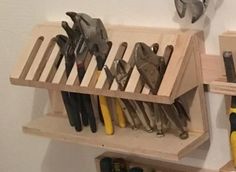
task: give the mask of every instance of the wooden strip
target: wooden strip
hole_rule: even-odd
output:
[[[57,70],[55,75],[52,81],[52,83],[57,84],[59,84],[61,81],[63,77],[64,74],[65,76],[65,59],[63,58],[58,68],[58,70]]]
[[[175,162],[162,161],[160,160],[146,158],[142,157],[132,156],[128,154],[123,154],[115,152],[106,152],[96,157],[95,161],[96,163],[97,172],[101,172],[100,169],[100,161],[105,157],[116,158],[120,158],[124,159],[129,167],[135,164],[136,167],[139,167],[148,168],[147,171],[143,170],[146,172],[147,172],[154,171],[150,169],[155,169],[155,172],[218,172],[218,170],[211,170],[200,168],[190,166],[179,164]]]
[[[26,80],[33,80],[37,70],[41,62],[45,55],[45,52],[47,48],[48,47],[51,40],[51,37],[50,37],[46,35],[44,37],[44,41],[43,41],[41,46],[34,60],[26,77]]]
[[[38,38],[35,43],[31,51],[29,56],[27,56],[28,58],[24,67],[22,71],[21,72],[20,77],[21,79],[25,79],[26,76],[29,71],[32,64],[38,51],[39,50],[44,39],[44,36],[43,38],[42,36]]]
[[[150,88],[145,84],[142,90],[142,94],[144,94],[148,95],[150,92]]]
[[[132,73],[130,77],[130,79],[125,90],[127,92],[135,92],[135,89],[140,79],[140,75],[136,67],[136,65],[133,69]]]
[[[201,59],[202,63],[202,67],[203,79],[204,84],[209,84],[213,81],[216,80],[222,76],[223,76],[224,73],[221,71],[224,71],[220,68],[223,66],[223,61],[219,56],[215,55],[210,55],[202,54]]]
[[[34,75],[33,79],[34,81],[38,81],[48,61],[51,55],[56,44],[56,43],[55,39],[52,38],[49,43],[48,47],[47,47],[43,56]]]
[[[56,64],[53,62],[55,62],[58,57],[59,59],[60,54],[59,56],[59,51],[60,51],[58,46],[56,44],[55,47],[54,47],[52,52],[49,58],[43,71],[40,77],[39,81],[42,82],[46,82],[46,81],[49,76],[52,69],[52,67]]]
[[[236,172],[236,168],[234,166],[233,160],[230,161],[221,168],[220,167],[220,172]]]
[[[189,138],[185,140],[180,139],[172,133],[167,133],[164,138],[160,138],[156,137],[156,133],[147,133],[141,130],[134,131],[129,128],[123,128],[115,127],[116,134],[111,136],[107,136],[104,132],[103,128],[99,123],[97,134],[92,134],[89,127],[84,128],[82,132],[81,131],[79,135],[70,125],[69,127],[68,119],[57,117],[45,116],[36,120],[32,121],[23,128],[24,132],[60,140],[93,146],[96,147],[104,147],[109,150],[118,152],[127,153],[137,156],[154,158],[158,158],[172,160],[177,160],[191,151],[204,142],[205,142],[208,137],[205,133],[189,132]],[[170,143],[176,146],[166,146],[167,143]]]
[[[76,63],[75,63],[69,76],[67,80],[66,85],[74,85],[75,82],[78,77],[77,67]],[[77,84],[79,85],[79,81]]]
[[[94,56],[92,56],[92,58],[88,67],[85,74],[80,86],[83,87],[88,87],[89,84],[95,71],[97,67],[96,57]]]

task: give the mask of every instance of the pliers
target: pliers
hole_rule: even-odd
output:
[[[142,104],[142,102],[133,100],[123,99],[118,99],[122,108],[124,113],[127,120],[131,126],[131,128],[138,128],[138,125],[141,123],[144,128],[144,130],[148,132],[152,132],[152,128],[151,128],[148,120],[147,119],[147,115]],[[133,68],[130,64],[125,61],[121,59],[119,59],[114,61],[114,70],[109,70],[105,65],[105,70],[107,74],[107,77],[110,83],[112,83],[113,79],[116,79],[116,81],[118,85],[118,89],[122,91],[124,91],[127,85],[129,79],[131,75]]]
[[[84,37],[83,32],[79,26],[78,28],[78,23],[74,22],[74,24],[72,28],[66,23],[68,22],[62,22],[62,26],[66,32],[68,36],[68,39],[66,36],[62,35],[57,35],[57,42],[61,49],[61,51],[65,57],[66,63],[66,71],[67,77],[68,77],[71,70],[75,62],[76,62],[77,66],[78,76],[79,81],[81,82],[85,73],[85,69],[84,62],[86,58],[89,51],[88,50],[85,45],[85,41]],[[83,123],[85,126],[89,123],[92,132],[96,132],[97,128],[96,126],[96,122],[94,114],[90,97],[88,94],[74,93],[75,94],[76,94],[77,101],[73,101],[76,105],[71,108],[71,109],[80,108],[80,112],[82,116]],[[76,117],[78,126],[81,132],[82,128],[80,119],[80,115],[78,112],[77,115],[72,115]],[[66,43],[63,43],[65,38],[67,39]],[[70,16],[71,18],[71,16],[70,12],[66,14]],[[69,111],[67,111],[69,117]]]
[[[140,74],[142,79],[150,88],[152,94],[156,95],[160,86],[162,80],[164,76],[169,60],[173,51],[173,46],[167,46],[163,56],[159,56],[155,54],[149,46],[144,43],[140,42],[135,45],[135,50],[134,55],[136,66]],[[187,121],[189,118],[185,110],[180,101],[176,100],[174,104],[168,105],[154,103],[154,114],[156,115],[157,131],[157,135],[163,136],[169,121],[176,126],[180,134],[179,136],[182,140],[188,138],[188,132],[186,131]]]
[[[186,14],[186,13],[188,6],[192,14],[192,23],[195,23],[205,12],[209,2],[209,0],[175,0],[175,5],[177,12],[180,17],[180,18],[184,18]]]
[[[97,18],[92,18],[86,14],[80,13],[68,12],[70,13],[67,13],[76,24],[76,26],[82,33],[84,39],[85,45],[90,54],[96,56],[97,66],[96,72],[97,78],[100,74],[101,70],[102,70],[106,60],[108,54],[110,50],[111,44],[108,40],[108,38],[106,30],[101,20]],[[105,133],[109,135],[113,134],[114,130],[112,125],[111,112],[108,105],[107,98],[104,96],[98,96],[99,107],[101,111],[103,118],[105,126]],[[123,128],[125,127],[125,119],[121,109],[117,103],[116,108],[118,115],[119,126]],[[82,61],[79,58],[78,61]]]

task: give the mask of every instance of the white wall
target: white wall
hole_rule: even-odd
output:
[[[53,0],[49,1],[43,0],[38,1],[28,0],[21,1],[17,0],[0,0],[0,96],[0,172],[24,172],[28,171],[41,172],[55,172],[95,171],[94,161],[93,160],[95,156],[103,152],[103,150],[76,145],[53,141],[43,138],[25,135],[21,130],[21,126],[26,123],[31,119],[41,115],[44,111],[47,100],[47,95],[45,90],[39,90],[31,88],[18,87],[10,85],[8,77],[10,72],[16,61],[19,54],[27,39],[28,34],[34,25],[49,20],[58,20],[67,19],[64,14],[67,11],[85,12],[91,15],[102,18],[104,22],[109,23],[132,25],[164,27],[183,27],[203,29],[205,30],[207,52],[215,54],[219,52],[218,47],[218,35],[226,30],[232,29],[236,29],[236,23],[235,19],[236,13],[236,0],[230,0],[225,1],[221,0],[217,1],[212,0],[209,6],[207,13],[208,17],[202,18],[199,22],[194,25],[187,24],[186,20],[179,20],[175,12],[173,0],[125,0],[121,1],[113,0],[72,0],[68,1],[58,0]],[[182,163],[212,169],[217,169],[227,162],[230,158],[228,139],[228,119],[225,113],[223,96],[206,93],[206,96],[209,109],[209,124],[211,128],[211,142],[202,146],[187,157],[179,162]]]

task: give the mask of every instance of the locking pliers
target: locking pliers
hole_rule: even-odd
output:
[[[177,12],[180,17],[180,18],[184,18],[186,14],[187,8],[189,8],[191,13],[192,13],[192,23],[195,23],[205,12],[209,2],[209,0],[175,0],[175,5]]]

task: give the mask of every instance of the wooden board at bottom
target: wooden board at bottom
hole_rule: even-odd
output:
[[[78,133],[73,128],[69,126],[68,120],[67,118],[51,116],[45,116],[38,119],[32,121],[28,124],[23,127],[23,131],[27,133],[47,137],[54,139],[59,140],[92,146],[104,148],[110,151],[121,153],[128,153],[132,155],[154,159],[178,160],[185,155],[195,149],[200,145],[206,141],[209,137],[208,133],[189,133],[189,138],[185,140],[182,140],[172,134],[166,134],[166,136],[162,138],[158,138],[155,133],[147,133],[141,130],[133,130],[129,128],[122,128],[115,127],[115,134],[110,136],[104,134],[104,130],[102,126],[98,126],[98,130],[95,134],[91,132],[89,127],[84,128],[82,132]]]
[[[236,172],[236,169],[233,164],[233,161],[229,161],[227,164],[220,169],[220,172]]]
[[[97,157],[96,158],[95,160],[97,172],[101,172],[100,167],[100,160],[105,157],[116,158],[121,158],[125,160],[128,164],[137,166],[138,167],[142,167],[144,168],[144,172],[150,172],[151,170],[155,170],[155,172],[218,172],[216,170],[212,170],[200,168],[184,165],[171,162],[166,162],[158,160],[153,160],[144,158],[140,158],[133,156],[111,152],[106,152],[101,155]]]

